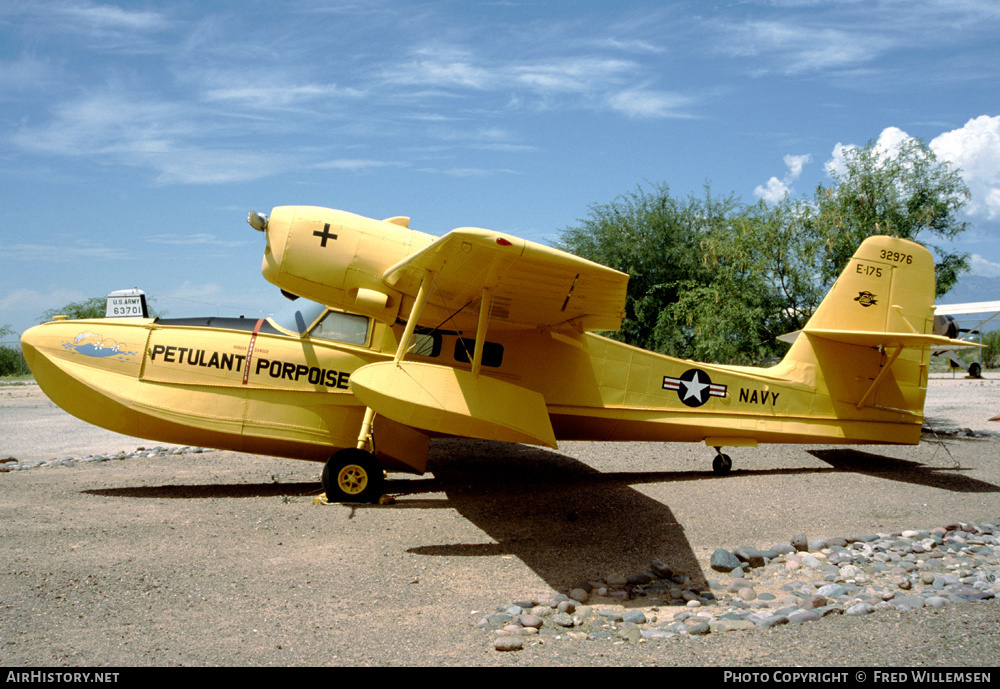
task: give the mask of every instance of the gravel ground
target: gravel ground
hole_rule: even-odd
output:
[[[0,634],[4,666],[309,666],[324,665],[629,666],[633,665],[751,667],[836,666],[873,668],[909,666],[990,667],[1000,658],[1000,603],[990,601],[908,612],[884,611],[858,618],[834,617],[803,625],[639,643],[535,639],[518,652],[497,652],[491,634],[473,626],[485,615],[513,601],[567,589],[582,580],[643,571],[657,558],[700,582],[715,575],[707,565],[714,549],[785,542],[796,532],[826,538],[1000,519],[1000,421],[1000,379],[971,380],[947,377],[931,380],[927,418],[939,433],[917,447],[857,448],[778,446],[734,450],[734,474],[721,479],[711,475],[711,450],[694,445],[567,443],[554,452],[530,447],[470,441],[435,442],[425,477],[391,475],[387,486],[397,503],[389,506],[315,506],[320,465],[227,452],[129,459],[0,473]],[[0,456],[26,462],[162,445],[112,434],[67,417],[31,385],[0,387]]]

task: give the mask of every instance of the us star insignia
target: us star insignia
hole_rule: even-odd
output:
[[[727,385],[713,384],[707,373],[699,369],[690,369],[677,378],[664,376],[662,386],[663,390],[676,390],[680,399],[685,405],[692,407],[699,407],[706,403],[710,397],[726,397]]]

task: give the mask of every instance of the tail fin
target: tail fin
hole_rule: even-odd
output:
[[[805,332],[834,334],[839,333],[846,338],[850,332],[860,338],[862,333],[879,333],[922,334],[931,332],[935,289],[935,273],[933,259],[929,251],[922,246],[906,240],[878,236],[868,238],[859,248],[806,326]],[[866,344],[871,340],[863,338],[857,344]]]
[[[818,395],[827,395],[837,418],[914,424],[922,419],[930,350],[954,347],[957,341],[933,333],[935,274],[933,258],[925,247],[910,241],[876,235],[864,241],[794,343],[781,364],[789,377],[814,386]],[[919,442],[919,424],[916,424],[915,437],[911,442]],[[877,442],[883,438],[871,437],[870,441]]]

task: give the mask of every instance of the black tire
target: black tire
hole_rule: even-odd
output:
[[[732,468],[732,460],[727,454],[718,454],[713,461],[713,470],[715,474],[721,476],[729,474]]]
[[[973,378],[982,378],[982,371],[981,366],[978,362],[974,362],[969,365],[968,372],[969,376]]]
[[[374,456],[363,450],[348,448],[335,453],[325,464],[322,474],[322,484],[329,502],[367,503],[376,503],[381,496],[384,480],[383,471]]]

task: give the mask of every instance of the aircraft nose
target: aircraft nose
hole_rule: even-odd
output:
[[[39,325],[31,328],[24,332],[20,339],[21,350],[29,369],[33,371],[36,369],[34,363],[39,354],[38,350],[41,337],[41,332],[44,326]]]

